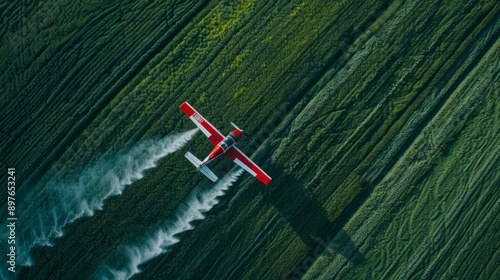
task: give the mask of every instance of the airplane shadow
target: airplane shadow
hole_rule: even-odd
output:
[[[273,183],[267,188],[261,188],[264,201],[271,204],[288,222],[304,243],[310,248],[308,257],[312,257],[315,259],[326,250],[327,254],[340,254],[350,262],[356,265],[362,264],[366,262],[364,257],[347,233],[342,229],[343,225],[337,222],[333,222],[329,220],[327,212],[311,191],[301,183],[289,176],[284,175],[278,178],[273,179]],[[270,165],[266,168],[273,172],[276,166]],[[279,174],[278,170],[273,174]]]

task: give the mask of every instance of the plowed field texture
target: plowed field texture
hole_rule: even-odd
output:
[[[199,1],[114,1],[25,0],[0,2],[0,152],[1,158],[0,224],[1,279],[493,279],[500,279],[500,1],[485,0],[411,0],[259,1],[245,0]],[[183,156],[188,150],[202,160],[214,147],[178,107],[185,100],[226,136],[234,122],[253,137],[244,137],[236,145],[274,179],[267,187],[223,156],[207,165],[220,179],[213,184]],[[15,194],[7,191],[11,177],[15,177]],[[7,227],[14,220],[16,229]]]

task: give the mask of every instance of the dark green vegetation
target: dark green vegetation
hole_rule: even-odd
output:
[[[147,263],[136,277],[148,279],[220,278],[275,279],[284,277],[327,278],[434,278],[500,279],[500,221],[497,214],[500,209],[500,100],[499,96],[500,46],[500,4],[496,1],[350,1],[256,1],[134,1],[94,1],[82,5],[68,1],[46,1],[41,4],[2,3],[1,39],[1,153],[9,167],[16,167],[21,201],[37,182],[46,180],[53,174],[63,177],[101,156],[135,142],[194,128],[177,107],[183,101],[188,101],[225,133],[231,120],[255,135],[257,145],[242,140],[241,146],[275,179],[267,189],[245,174],[195,230],[184,233],[170,252]],[[121,195],[108,200],[102,212],[69,225],[54,247],[35,250],[35,267],[23,268],[19,279],[88,279],[123,244],[134,241],[154,225],[169,218],[193,187],[207,185],[206,178],[192,174],[192,166],[181,155],[188,149],[200,156],[210,151],[210,145],[199,132],[189,146],[165,159]],[[230,164],[222,160],[212,168],[222,175]]]

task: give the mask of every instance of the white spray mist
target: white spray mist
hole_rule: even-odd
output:
[[[205,218],[204,213],[212,209],[215,205],[219,203],[218,197],[222,196],[229,187],[232,186],[243,172],[241,169],[222,177],[214,186],[209,189],[195,189],[189,194],[185,204],[179,206],[174,219],[166,222],[151,234],[144,237],[138,244],[125,246],[123,252],[127,265],[121,268],[113,268],[107,265],[103,265],[99,274],[98,272],[98,279],[129,279],[132,275],[142,272],[139,268],[140,265],[168,251],[169,247],[181,241],[176,235],[194,228],[190,223],[196,220],[201,220]]]
[[[126,187],[144,176],[145,170],[155,167],[158,160],[178,150],[193,137],[198,129],[194,129],[186,132],[166,137],[159,140],[150,140],[139,144],[125,151],[120,152],[113,156],[101,159],[84,169],[81,173],[62,182],[55,177],[45,185],[35,189],[37,193],[28,197],[23,203],[22,216],[19,220],[23,222],[18,229],[18,264],[25,265],[33,265],[30,255],[30,251],[34,248],[40,246],[50,246],[53,239],[63,235],[63,227],[79,218],[91,216],[98,210],[102,209],[104,202],[108,197],[121,194]]]

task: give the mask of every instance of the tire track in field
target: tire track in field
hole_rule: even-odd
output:
[[[495,182],[499,181],[500,175],[493,170],[500,159],[500,143],[496,126],[500,116],[497,112],[488,123],[481,122],[489,129],[480,137],[493,140],[470,144],[471,149],[481,149],[482,153],[474,161],[469,158],[463,159],[472,163],[464,166],[463,173],[473,175],[465,178],[464,186],[460,186],[464,191],[457,197],[449,212],[445,213],[437,225],[432,226],[434,236],[441,237],[441,232],[447,234],[455,228],[459,228],[466,223],[474,223],[473,232],[467,239],[465,236],[465,229],[455,231],[444,246],[435,240],[429,240],[424,246],[420,252],[416,252],[412,262],[405,275],[413,275],[417,273],[417,267],[422,267],[425,256],[431,254],[432,250],[437,251],[436,256],[426,268],[422,276],[427,279],[434,273],[441,275],[447,273],[449,277],[457,276],[450,272],[457,271],[464,261],[465,257],[461,252],[470,252],[474,245],[480,238],[478,237],[486,232],[486,227],[491,225],[492,215],[498,212],[498,199],[494,207],[488,207],[488,202],[495,198]],[[440,265],[451,255],[455,256],[453,262],[444,268]],[[485,178],[492,173],[491,185],[486,184]],[[488,84],[488,80],[477,80],[477,83]],[[451,252],[460,246],[460,254]],[[481,220],[482,210],[488,211]],[[467,240],[465,246],[460,242],[463,238]],[[495,112],[495,105],[490,112]],[[498,76],[499,68],[496,67]],[[480,72],[489,72],[484,70]]]
[[[291,127],[287,135],[271,157],[275,160],[286,148],[294,137],[314,115],[312,112],[317,112],[319,108],[312,109],[317,104],[323,104],[335,91],[362,63],[368,54],[375,48],[378,43],[377,39],[372,37],[373,34],[360,32],[355,38],[349,46],[345,45],[341,51],[345,51],[358,41],[363,41],[364,45],[360,44],[356,47],[357,51],[352,55],[346,52],[340,55],[348,56],[344,65],[341,69],[313,99],[304,105],[296,104],[303,107],[299,110],[295,109],[285,117],[280,127]],[[369,115],[355,131],[349,137],[344,143],[340,150],[349,149],[351,140],[359,138],[365,128],[375,116],[379,114],[385,102],[385,98],[373,109]],[[254,248],[258,248],[264,241],[265,236],[259,236],[251,243],[250,243],[244,252],[259,252]],[[223,279],[229,279],[225,277],[234,275],[241,266],[241,262],[237,262],[224,275]],[[366,30],[373,24],[383,15],[383,11],[378,13],[376,17],[367,20],[369,24],[365,24],[363,30]],[[327,163],[315,174],[315,180],[319,177],[321,173],[329,167]],[[324,69],[323,75],[317,79],[322,79],[330,69],[331,65]],[[245,260],[251,258],[243,252],[239,259]],[[281,135],[283,128],[279,128],[272,134]],[[333,162],[335,158],[333,155],[328,162]],[[270,136],[270,140],[277,136]],[[315,181],[314,178],[310,184]],[[334,58],[332,63],[336,61]]]
[[[473,78],[475,68],[482,67],[487,63],[488,51],[492,52],[491,48],[496,40],[496,35],[498,28],[497,24],[491,24],[483,34],[483,40],[477,43],[468,54],[472,53],[458,69],[453,72],[454,76],[449,78],[449,82],[441,90],[447,92],[448,97],[426,126],[422,128],[418,136],[405,151],[404,155],[400,157],[398,161],[376,186],[374,192],[380,194],[373,198],[369,198],[359,209],[357,213],[368,213],[366,218],[362,218],[363,214],[359,214],[357,218],[348,222],[346,230],[352,233],[354,242],[360,245],[360,249],[363,253],[370,248],[371,242],[369,238],[374,230],[379,227],[385,216],[390,213],[399,199],[406,191],[415,177],[425,165],[425,161],[435,153],[440,145],[448,136],[464,117],[468,111],[482,97],[482,92],[490,85],[486,82],[476,84],[475,90],[464,97],[460,96],[466,94],[467,85]],[[339,256],[335,256],[331,259],[323,255],[311,269],[315,269],[315,265],[320,266],[328,259],[329,264],[322,274],[322,277],[345,277],[345,273],[352,267],[351,263]],[[489,81],[495,70],[489,70],[483,77],[483,81]],[[417,109],[415,115],[422,114]],[[435,134],[430,139],[425,136]],[[424,110],[430,106],[422,106]],[[307,275],[306,279],[310,279],[311,275]]]
[[[394,2],[394,0],[390,0],[379,10],[370,15],[365,22],[361,24],[362,28],[357,30],[355,35],[351,37],[349,41],[344,43],[339,51],[332,56],[325,65],[326,65],[316,77],[310,81],[304,89],[303,93],[290,103],[291,108],[286,109],[287,112],[299,111],[291,122],[290,129],[287,136],[283,136],[282,143],[278,148],[279,152],[275,153],[272,158],[277,157],[280,153],[296,136],[299,131],[303,130],[305,125],[310,121],[325,101],[335,93],[336,88],[342,84],[362,63],[364,58],[369,54],[370,48],[375,46],[377,40],[373,38],[373,34],[366,31],[379,20],[384,13]],[[339,69],[341,69],[327,84],[324,89],[318,92],[310,101],[305,104],[301,101],[310,91],[324,79],[332,68],[334,64],[344,56],[347,57],[345,64]],[[363,42],[362,46],[357,47],[355,44],[358,40]],[[355,54],[352,58],[350,54],[350,49],[354,49]],[[300,105],[300,109],[296,108]],[[365,51],[364,47],[368,48]]]
[[[491,158],[487,160],[478,172],[483,175],[466,185],[465,188],[468,192],[463,194],[463,198],[456,200],[457,206],[448,221],[447,217],[451,215],[447,215],[434,231],[432,235],[436,236],[436,239],[441,237],[440,232],[448,231],[448,224],[458,219],[458,216],[466,221],[473,217],[470,216],[478,213],[479,209],[466,209],[472,204],[482,205],[495,194],[492,193],[494,187],[489,187],[488,192],[484,192],[478,200],[475,196],[480,188],[486,186],[481,184],[483,184],[484,175],[487,174],[494,165],[495,160],[498,164],[498,156],[496,159]],[[457,246],[458,242],[463,236],[463,232],[457,230],[447,242],[445,246],[439,248],[438,256],[428,265],[427,265],[422,277],[429,280],[445,259],[449,257],[448,254],[451,248]],[[471,250],[479,238],[478,236],[484,234],[486,227],[490,226],[493,216],[497,215],[500,205],[500,200],[497,200],[495,204],[474,228],[473,235],[469,237],[469,241],[463,246],[461,246],[461,252],[467,252]],[[429,240],[428,244],[423,244],[424,251],[415,252],[414,261],[411,262],[411,266],[407,272],[406,270],[403,279],[407,276],[414,275],[417,271],[417,269],[422,267],[425,257],[435,249],[435,245],[440,244],[435,240]],[[452,272],[458,269],[459,266],[463,265],[463,259],[466,257],[463,255],[455,256],[455,259],[448,268],[446,272],[450,278],[456,276]],[[498,183],[499,181],[498,172],[492,181]],[[495,154],[499,155],[497,150]]]
[[[345,60],[344,64],[340,69],[312,99],[302,106],[294,119],[290,120],[289,131],[273,155],[273,160],[277,157],[304,128],[324,105],[326,101],[332,97],[347,79],[360,67],[371,52],[376,49],[380,42],[379,36],[391,32],[396,28],[399,21],[404,20],[405,16],[400,13],[394,12],[382,19],[384,13],[390,6],[389,4],[386,9],[377,13],[375,17],[365,27],[356,37],[349,46],[344,46],[342,50],[344,51],[343,55]],[[374,107],[368,115],[354,131],[347,138],[341,145],[336,154],[329,156],[326,162],[321,165],[308,185],[314,186],[322,175],[328,170],[332,168],[332,164],[338,160],[338,154],[345,154],[352,149],[353,143],[361,138],[374,119],[378,117],[383,110],[387,99],[391,96],[387,96]],[[379,23],[383,21],[380,27],[374,32],[366,32],[371,25]],[[315,253],[322,253],[328,248],[321,248],[319,247],[315,249]],[[340,231],[341,227],[335,227],[334,232],[330,232],[328,236],[334,236],[334,233]],[[391,20],[396,23],[387,26],[386,22]],[[404,10],[407,13],[411,12],[412,8]],[[337,244],[342,244],[334,240],[333,242]],[[309,259],[309,255],[303,259]],[[395,1],[391,1],[391,6],[394,2]]]
[[[465,51],[457,60],[454,65],[442,79],[444,81],[450,81],[445,86],[435,88],[431,94],[431,98],[427,99],[421,106],[423,109],[420,115],[416,115],[408,121],[402,129],[403,133],[399,133],[389,147],[378,157],[367,171],[364,176],[369,183],[376,184],[381,180],[378,176],[384,176],[394,164],[396,160],[400,158],[398,155],[404,154],[412,143],[414,139],[420,135],[424,126],[432,120],[442,107],[456,88],[470,73],[480,60],[493,45],[500,32],[499,20],[492,20],[489,27],[482,31],[480,37],[485,38],[476,44],[473,50]]]
[[[401,278],[405,279],[412,278],[419,278],[428,279],[432,273],[436,273],[437,266],[442,265],[442,261],[446,259],[451,255],[457,257],[452,251],[459,246],[463,251],[465,247],[460,242],[464,235],[465,229],[461,229],[457,230],[463,222],[473,223],[476,220],[481,220],[476,216],[479,211],[470,205],[486,205],[483,203],[490,199],[494,193],[494,188],[490,187],[486,189],[483,181],[487,174],[491,174],[491,170],[495,162],[498,162],[498,149],[494,149],[499,144],[494,142],[488,144],[486,160],[479,160],[481,166],[476,167],[473,173],[478,175],[470,178],[468,182],[462,186],[458,186],[463,192],[459,193],[450,207],[450,210],[438,216],[438,220],[432,223],[430,227],[433,230],[427,234],[428,238],[418,246],[418,249],[411,253],[413,257],[405,262],[405,266],[399,266],[395,263],[394,271],[388,271],[380,277],[387,278],[396,275]],[[433,253],[437,255],[434,259],[430,259]],[[484,222],[480,222],[476,227],[480,227]],[[471,238],[468,243],[473,242],[474,238]],[[469,174],[469,169],[463,172]],[[443,174],[446,178],[449,174]],[[446,240],[446,244],[443,244],[443,240]],[[433,275],[444,275],[441,273]],[[419,204],[426,204],[426,201]],[[426,207],[429,205],[425,205],[421,207]],[[477,232],[477,228],[473,231]]]

